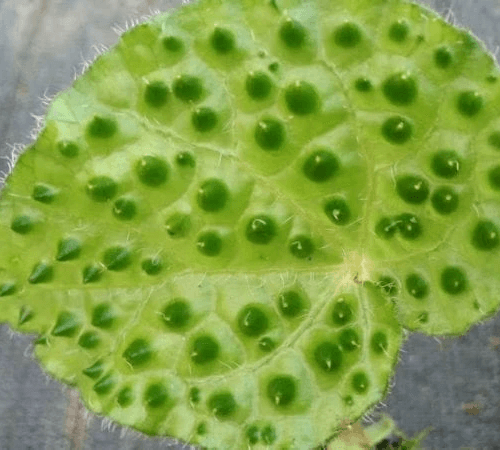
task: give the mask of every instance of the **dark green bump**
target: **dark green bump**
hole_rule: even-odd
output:
[[[405,284],[407,292],[412,296],[417,299],[423,299],[428,295],[429,291],[429,285],[427,281],[420,275],[415,273],[413,273],[407,276]]]
[[[272,425],[267,425],[261,429],[261,436],[262,442],[266,445],[272,445],[275,441],[277,437],[277,435],[275,429]]]
[[[383,92],[386,98],[392,103],[399,106],[405,106],[414,102],[417,96],[418,91],[417,86],[417,82],[413,76],[406,72],[402,72],[395,74],[386,79],[382,86]]]
[[[80,256],[82,245],[79,239],[73,238],[66,238],[59,241],[58,248],[56,258],[57,261],[68,261],[76,259]]]
[[[468,55],[479,48],[480,46],[479,42],[472,33],[468,30],[461,29],[459,32],[460,39],[458,42],[467,53]]]
[[[196,433],[199,435],[204,435],[206,434],[208,430],[207,425],[205,422],[202,422],[198,424],[196,428]]]
[[[79,147],[77,143],[76,142],[67,140],[63,140],[58,142],[57,147],[61,155],[67,158],[74,158],[78,156],[79,152]]]
[[[276,346],[274,340],[269,337],[265,336],[266,337],[261,338],[258,343],[258,346],[260,350],[266,353],[268,353],[274,350]]]
[[[34,343],[36,345],[41,345],[45,346],[48,345],[48,338],[45,336],[41,336],[41,337],[35,340]]]
[[[255,127],[254,138],[259,147],[266,151],[275,151],[281,148],[285,141],[286,132],[285,131],[285,127],[281,121],[271,118],[266,118],[259,121]]]
[[[104,252],[102,261],[108,270],[115,271],[121,271],[129,267],[132,261],[131,252],[127,248],[120,246],[115,246],[109,248]]]
[[[317,365],[325,372],[330,373],[334,372],[338,370],[342,364],[342,352],[338,345],[333,343],[329,341],[324,341],[317,346],[314,351],[314,359]]]
[[[198,107],[192,114],[191,121],[193,126],[195,130],[201,133],[205,133],[210,131],[214,129],[218,122],[218,118],[216,112],[212,108],[206,107]]]
[[[447,266],[441,273],[441,288],[447,293],[453,295],[457,295],[462,293],[466,290],[467,286],[467,278],[464,270],[459,267],[455,266]]]
[[[419,218],[415,215],[411,213],[402,213],[396,217],[399,232],[404,239],[409,240],[414,240],[420,237],[423,232],[421,222]]]
[[[381,290],[384,294],[390,296],[394,296],[398,294],[399,290],[398,288],[398,284],[397,280],[392,277],[388,276],[384,276],[380,277],[376,284]]]
[[[177,212],[168,217],[165,223],[165,227],[168,234],[171,238],[181,238],[186,236],[189,232],[191,228],[191,220],[189,215],[183,213]]]
[[[453,55],[451,51],[448,47],[444,46],[441,46],[434,51],[434,62],[438,68],[445,69],[449,67],[452,63],[453,59]]]
[[[227,54],[234,50],[235,46],[235,38],[233,32],[225,28],[219,27],[215,27],[210,37],[210,44],[214,51],[222,55]]]
[[[277,407],[285,407],[291,404],[295,399],[297,392],[297,388],[295,379],[288,375],[280,375],[276,376],[270,380],[267,386],[267,396],[271,403]]]
[[[491,188],[495,190],[500,190],[500,165],[492,168],[488,171],[488,180]]]
[[[184,44],[182,40],[178,37],[174,36],[165,36],[162,40],[163,47],[168,51],[173,53],[177,53],[181,52],[184,48]]]
[[[351,49],[355,47],[360,44],[362,38],[362,34],[359,26],[354,23],[350,22],[346,22],[334,30],[333,36],[333,40],[336,45],[345,49]]]
[[[233,415],[237,408],[237,405],[233,395],[229,392],[219,392],[221,393],[214,394],[210,396],[207,402],[207,407],[210,412],[217,418],[222,420],[227,419]]]
[[[181,75],[175,78],[173,85],[173,91],[176,97],[180,100],[184,102],[197,102],[202,98],[204,90],[203,88],[203,84],[200,78],[194,76],[188,75]]]
[[[102,374],[104,370],[104,365],[102,361],[97,361],[92,365],[86,368],[82,371],[83,374],[92,379],[98,379]]]
[[[267,330],[269,325],[269,321],[267,315],[263,309],[259,306],[247,305],[239,312],[237,320],[239,330],[246,336],[253,337],[259,336]]]
[[[279,35],[281,40],[284,45],[291,49],[298,49],[304,46],[307,36],[307,31],[304,26],[297,21],[290,18],[287,18],[280,27],[279,31]]]
[[[168,87],[164,82],[160,81],[153,81],[146,84],[144,94],[144,101],[150,106],[154,108],[160,108],[166,104],[169,96],[169,91]]]
[[[370,346],[372,351],[377,354],[381,354],[386,352],[388,348],[388,338],[386,333],[382,331],[376,331],[372,336],[370,343]]]
[[[273,85],[273,83],[269,75],[263,72],[252,72],[247,75],[245,83],[245,88],[247,93],[249,97],[256,101],[263,100],[267,98],[271,92]]]
[[[94,308],[92,314],[91,324],[96,327],[105,329],[109,329],[113,324],[116,316],[114,312],[113,308],[110,304],[106,303],[101,303]]]
[[[354,329],[350,328],[342,331],[339,337],[339,343],[342,349],[347,352],[352,352],[357,349],[361,347],[361,339],[358,333]]]
[[[106,395],[112,390],[116,383],[114,378],[111,374],[107,374],[96,383],[94,384],[93,389],[98,395]]]
[[[302,296],[300,293],[294,290],[288,290],[279,294],[278,299],[278,307],[281,314],[287,318],[294,318],[304,313],[306,305]]]
[[[34,284],[44,283],[52,281],[54,274],[53,267],[45,262],[40,262],[34,266],[30,275],[28,279],[29,283]]]
[[[307,157],[302,167],[302,171],[307,178],[312,181],[318,183],[324,182],[329,180],[338,172],[340,165],[338,158],[329,150],[321,149],[313,152]]]
[[[472,245],[477,249],[483,251],[490,251],[495,249],[499,246],[500,242],[499,231],[497,225],[490,220],[483,220],[478,221],[472,232]]]
[[[434,154],[432,159],[431,166],[433,172],[438,176],[449,179],[455,177],[459,174],[462,163],[460,158],[456,152],[452,150],[440,150]]]
[[[91,264],[87,266],[83,269],[82,278],[83,283],[85,284],[99,281],[104,273],[104,269],[102,265],[97,263],[95,264]]]
[[[202,436],[206,435],[208,431],[208,426],[206,422],[202,421],[196,425],[195,431],[197,435]]]
[[[375,227],[375,233],[380,237],[384,239],[388,239],[392,238],[395,234],[398,228],[398,224],[396,219],[392,217],[382,217],[377,223]]]
[[[158,408],[164,405],[167,401],[169,397],[167,389],[163,383],[159,382],[148,385],[144,393],[144,401],[147,407],[152,408]]]
[[[484,101],[482,96],[478,92],[472,91],[465,91],[460,93],[457,99],[457,108],[460,113],[464,116],[470,118],[476,116],[480,112],[483,107]]]
[[[468,54],[472,53],[472,51],[478,50],[481,46],[477,38],[468,30],[462,30],[464,29],[460,30],[460,39],[457,43],[461,44],[462,48],[467,51]]]
[[[257,444],[260,439],[261,434],[259,429],[257,425],[252,425],[247,428],[247,429],[245,433],[247,440],[250,445],[254,445]]]
[[[34,316],[34,314],[33,309],[26,305],[23,305],[20,309],[18,319],[18,325],[22,325],[27,322],[31,320]]]
[[[429,319],[429,313],[427,312],[421,312],[417,317],[418,322],[423,323],[427,323]]]
[[[397,43],[401,43],[405,41],[409,34],[410,28],[408,22],[405,20],[401,19],[391,24],[388,34],[390,40]]]
[[[166,305],[162,312],[162,319],[165,325],[169,328],[174,330],[181,329],[186,326],[189,322],[191,318],[191,309],[188,303],[185,299],[181,298],[175,298],[170,302]]]
[[[92,349],[98,346],[100,342],[100,340],[99,336],[96,332],[92,331],[88,331],[83,333],[80,337],[78,341],[78,345],[83,348],[88,349]]]
[[[433,193],[431,199],[431,203],[436,212],[442,215],[447,215],[452,213],[456,211],[458,207],[459,201],[458,195],[453,188],[445,186],[436,189]]]
[[[261,214],[255,216],[248,221],[247,226],[245,232],[246,239],[250,242],[254,244],[263,245],[269,244],[277,234],[277,228],[275,223],[273,219],[269,216]]]
[[[421,204],[426,201],[429,195],[429,183],[423,178],[417,175],[406,175],[397,177],[396,182],[396,190],[401,199],[407,203],[412,204]]]
[[[196,364],[203,365],[212,362],[217,359],[219,355],[220,349],[218,342],[212,337],[208,335],[201,335],[194,340],[192,344],[190,355],[191,360]]]
[[[335,301],[334,306],[332,310],[332,315],[331,315],[333,323],[340,326],[344,325],[348,323],[353,320],[354,316],[353,310],[350,304],[346,301],[345,297],[341,296]]]
[[[373,84],[368,78],[362,77],[355,80],[354,85],[355,89],[359,92],[361,92],[365,93],[371,91],[373,88]]]
[[[221,252],[223,247],[223,241],[221,236],[219,232],[213,231],[207,231],[200,234],[197,239],[196,247],[199,252],[205,256],[212,257],[218,256]]]
[[[274,62],[270,64],[269,64],[268,68],[270,72],[274,73],[278,72],[280,66],[278,62]]]
[[[116,133],[118,129],[117,121],[113,118],[99,115],[95,115],[89,123],[87,127],[87,135],[93,138],[103,139],[107,139],[112,137]]]
[[[152,257],[144,259],[141,263],[141,267],[144,272],[148,275],[154,276],[160,273],[163,267],[163,264],[161,258],[154,256],[156,257]]]
[[[489,75],[486,77],[486,81],[488,81],[490,83],[496,83],[499,79],[500,78],[496,75]]]
[[[169,174],[169,168],[168,163],[161,158],[154,156],[146,155],[136,162],[135,169],[136,173],[140,181],[145,185],[151,187],[157,187],[166,182]]]
[[[122,355],[131,366],[134,367],[140,366],[146,364],[152,357],[152,350],[149,344],[146,340],[142,338],[138,338],[131,342]]]
[[[12,282],[8,282],[0,284],[0,297],[12,295],[16,292],[17,288],[16,283]]]
[[[471,30],[465,30],[461,29],[460,32],[460,39],[458,42],[462,47],[470,53],[475,50],[478,50],[481,45],[479,41],[470,31]]]
[[[33,229],[34,225],[33,221],[29,216],[25,215],[20,215],[22,216],[18,216],[12,220],[11,225],[11,230],[19,234],[23,235],[27,234]]]
[[[352,377],[352,387],[358,394],[362,394],[365,393],[368,389],[370,384],[369,381],[368,377],[366,373],[362,371],[355,373]]]
[[[405,143],[412,137],[413,131],[413,126],[411,122],[407,119],[401,116],[394,116],[389,118],[383,123],[382,128],[382,134],[385,139],[392,144],[401,145]]]
[[[291,113],[302,116],[316,112],[319,108],[320,104],[320,100],[316,88],[308,82],[302,81],[297,81],[287,86],[285,93],[285,101],[287,106]]]
[[[124,197],[119,197],[114,203],[112,211],[114,217],[120,220],[130,220],[134,218],[137,212],[136,202],[130,198]]]
[[[487,141],[490,146],[497,150],[500,150],[500,131],[494,131],[488,136],[488,140]]]
[[[313,254],[314,250],[314,245],[312,240],[309,236],[301,235],[292,239],[289,244],[289,250],[291,254],[295,257],[299,259],[303,259],[308,258]]]
[[[348,406],[353,406],[354,404],[354,400],[351,395],[344,397],[343,400],[344,404]]]
[[[194,404],[200,403],[199,402],[201,398],[200,391],[201,390],[197,387],[192,387],[189,392],[189,401]]]
[[[114,180],[109,177],[105,176],[98,176],[89,180],[85,188],[87,194],[93,201],[100,202],[105,202],[109,200],[115,196],[117,192],[118,188],[117,184]]]
[[[62,311],[59,315],[56,321],[56,323],[52,331],[52,335],[60,337],[71,337],[75,335],[80,326],[80,322],[75,315],[66,311]]]
[[[324,212],[327,216],[334,224],[343,226],[348,224],[351,218],[351,212],[349,207],[346,201],[342,198],[333,198],[326,203],[324,207]]]
[[[229,196],[229,192],[226,183],[219,179],[213,178],[204,181],[197,190],[197,203],[200,208],[207,212],[215,212],[219,211],[225,207]]]
[[[134,397],[132,388],[128,386],[126,386],[120,390],[117,396],[117,400],[118,404],[122,407],[127,407],[131,405],[133,403]]]
[[[56,189],[51,186],[44,184],[36,184],[33,189],[32,196],[33,199],[41,203],[48,204],[52,203],[54,201],[56,194]]]
[[[186,151],[183,151],[176,154],[175,161],[177,165],[183,168],[194,168],[196,164],[194,157],[191,153]]]

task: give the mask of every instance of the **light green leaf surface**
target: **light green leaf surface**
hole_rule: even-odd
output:
[[[303,449],[321,445],[384,398],[406,329],[432,334],[460,334],[498,309],[500,226],[500,89],[498,66],[477,39],[417,5],[399,0],[302,1],[294,0],[202,0],[157,17],[126,32],[115,47],[97,59],[84,75],[51,103],[40,137],[20,157],[3,190],[0,203],[0,318],[20,331],[40,334],[35,353],[50,375],[78,387],[88,408],[148,434],[168,436],[216,449]]]

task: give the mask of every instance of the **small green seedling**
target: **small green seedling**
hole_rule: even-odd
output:
[[[35,353],[47,373],[78,388],[88,409],[150,435],[171,436],[185,442],[216,449],[308,449],[323,445],[365,414],[386,395],[406,329],[433,335],[460,335],[498,310],[500,283],[500,73],[493,57],[471,33],[451,26],[433,12],[403,0],[202,0],[156,17],[124,33],[117,45],[97,59],[70,89],[59,94],[50,105],[39,137],[19,158],[3,189],[0,206],[0,319],[22,332],[39,334]]]

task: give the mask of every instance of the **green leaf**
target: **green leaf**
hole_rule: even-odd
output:
[[[77,386],[90,409],[148,434],[170,436],[209,448],[312,448],[325,443],[385,397],[406,329],[433,335],[460,335],[498,310],[500,247],[500,89],[498,64],[473,35],[450,25],[430,11],[402,0],[202,0],[156,17],[124,33],[117,45],[98,58],[70,89],[59,94],[50,105],[39,137],[21,156],[5,184],[0,201],[0,318],[19,330],[41,334],[35,354],[52,376]]]

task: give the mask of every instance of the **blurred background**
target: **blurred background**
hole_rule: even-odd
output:
[[[116,43],[119,31],[134,20],[143,20],[147,15],[179,5],[182,0],[117,0],[110,2],[94,0],[0,0],[0,157],[18,151],[32,140],[32,131],[44,111],[47,100],[59,91],[70,86],[76,74],[80,74],[85,60],[91,59],[101,50]],[[403,348],[390,394],[371,416],[374,420],[379,412],[390,414],[401,429],[411,436],[428,427],[433,427],[424,442],[425,449],[460,449],[491,450],[500,449],[500,313],[495,318],[475,327],[465,336],[458,338],[436,338],[415,334],[411,335]],[[187,448],[165,439],[153,439],[123,428],[87,412],[79,401],[77,392],[47,377],[30,355],[32,337],[15,334],[4,323],[0,328],[0,450],[91,450],[174,449]],[[500,54],[500,2],[496,0],[418,0],[421,4],[429,6],[454,23],[469,28],[496,54]],[[7,170],[7,159],[0,158],[0,172]]]

